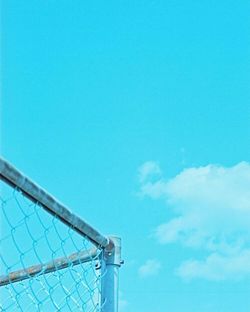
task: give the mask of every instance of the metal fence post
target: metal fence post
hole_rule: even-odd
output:
[[[119,281],[119,269],[122,263],[121,258],[121,238],[112,236],[109,237],[111,241],[111,245],[105,248],[101,265],[102,282],[101,289],[102,287],[101,294],[101,312],[118,312],[118,295],[119,289],[118,285]]]

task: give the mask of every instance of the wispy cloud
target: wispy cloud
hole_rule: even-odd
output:
[[[119,292],[119,304],[118,304],[119,306],[119,310],[124,311],[126,310],[124,309],[126,309],[128,305],[128,301],[125,299],[124,298],[123,293],[121,292]]]
[[[179,268],[178,268],[176,273],[184,279],[189,280],[193,278],[204,278],[210,280],[216,280],[218,281],[228,279],[239,279],[250,276],[250,249],[246,250],[242,250],[239,254],[232,254],[229,256],[224,256],[218,253],[213,253],[207,257],[204,261],[190,260],[183,262]]]
[[[242,162],[230,168],[217,165],[209,165],[204,167],[192,168],[186,169],[175,177],[167,181],[161,178],[155,181],[147,181],[141,184],[141,194],[156,199],[162,198],[166,201],[168,209],[172,210],[176,216],[167,222],[160,225],[156,229],[155,234],[159,242],[163,244],[172,243],[179,243],[187,247],[194,248],[206,251],[208,257],[202,261],[190,260],[184,262],[177,271],[179,275],[185,278],[193,278],[197,277],[218,280],[230,278],[234,275],[246,276],[248,270],[246,265],[244,270],[238,264],[250,259],[250,163]],[[224,270],[218,270],[219,266],[224,266]]]
[[[161,175],[161,171],[160,167],[158,163],[154,161],[147,161],[139,167],[138,171],[139,181],[142,183],[146,181],[148,179],[154,177],[158,177]]]
[[[141,266],[138,271],[140,277],[148,277],[157,275],[159,272],[161,267],[161,263],[158,260],[154,259],[150,259],[146,261],[146,263]]]

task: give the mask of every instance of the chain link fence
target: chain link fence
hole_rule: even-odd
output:
[[[109,290],[104,288],[106,284],[104,280],[107,273],[107,257],[113,255],[109,240],[100,234],[86,223],[73,214],[44,191],[25,178],[17,171],[10,167],[6,172],[6,163],[1,160],[5,166],[0,175],[0,219],[0,311],[12,312],[10,311],[84,311],[88,312],[101,311],[117,311],[118,307],[114,307],[113,301],[118,302],[115,298],[109,300]],[[113,292],[111,288],[111,294],[117,297],[118,289]],[[108,245],[110,250],[105,252]],[[37,199],[42,198],[41,202]]]

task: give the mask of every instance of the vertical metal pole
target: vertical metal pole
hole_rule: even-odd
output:
[[[113,237],[109,237],[111,241],[111,248],[107,246],[104,252],[101,267],[102,279],[102,283],[101,288],[102,286],[101,297],[101,312],[118,312],[118,293],[119,289],[118,285],[119,281],[119,269],[121,265],[121,239],[117,237],[111,236]]]

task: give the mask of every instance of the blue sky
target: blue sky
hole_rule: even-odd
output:
[[[250,127],[249,2],[227,0],[183,1],[69,1],[43,0],[31,1],[3,0],[2,7],[1,78],[2,82],[1,121],[2,155],[69,206],[74,211],[106,234],[119,234],[122,238],[125,263],[121,270],[121,289],[122,311],[131,312],[196,311],[245,312],[250,310],[250,256],[249,225],[250,154],[249,145]]]

